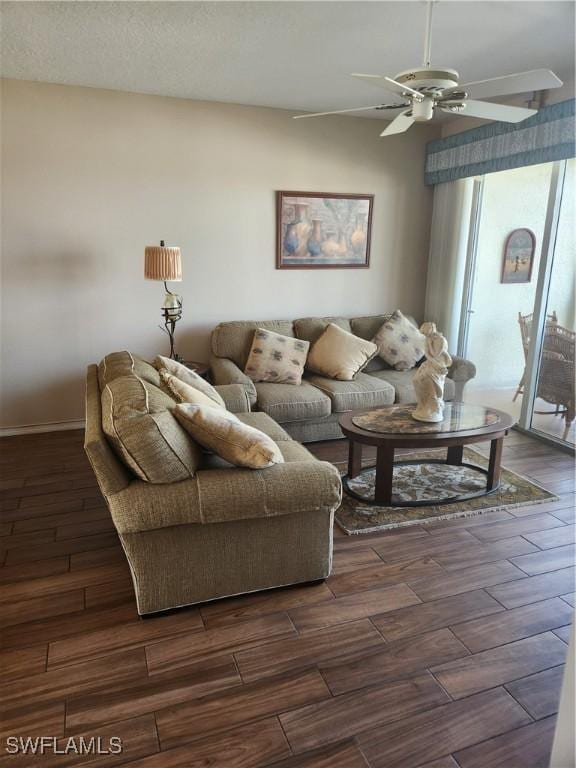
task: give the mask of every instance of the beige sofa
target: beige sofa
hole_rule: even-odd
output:
[[[203,454],[201,466],[191,478],[177,482],[153,483],[138,479],[117,456],[103,430],[102,398],[103,376],[137,376],[151,386],[159,386],[158,374],[152,366],[139,359],[137,368],[124,364],[122,356],[129,353],[117,353],[106,358],[115,362],[106,369],[91,364],[87,373],[85,449],[107,503],[131,569],[139,614],[145,615],[189,604],[301,582],[325,579],[331,571],[333,514],[342,499],[339,473],[333,465],[318,460],[294,440],[265,413],[250,413],[244,389],[236,384],[217,388],[230,410],[235,410],[241,420],[267,433],[279,446],[285,462],[262,470],[241,469],[227,464],[213,455]]]
[[[393,370],[379,358],[373,359],[353,381],[336,381],[307,372],[301,385],[266,383],[253,383],[243,372],[247,361],[255,328],[264,328],[286,336],[295,337],[314,343],[329,321],[364,339],[372,339],[385,320],[386,314],[353,318],[305,318],[294,320],[250,321],[233,321],[219,324],[212,333],[211,369],[214,383],[221,385],[236,383],[242,385],[254,409],[267,414],[283,426],[294,439],[304,442],[343,438],[338,422],[341,413],[352,410],[382,406],[394,403],[414,403],[416,398],[411,379],[416,369],[404,372]],[[476,375],[473,363],[458,357],[453,357],[453,362],[446,380],[444,394],[445,400],[462,400],[465,383]]]

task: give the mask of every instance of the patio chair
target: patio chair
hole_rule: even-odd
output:
[[[534,411],[540,414],[560,415],[564,418],[565,424],[563,439],[567,437],[571,424],[575,417],[574,367],[576,338],[576,333],[558,324],[556,311],[546,317],[542,354],[536,396],[554,406],[554,411]],[[533,314],[525,315],[519,314],[519,322],[525,359],[527,358],[533,318]],[[524,393],[525,370],[512,401],[515,401],[519,395]]]

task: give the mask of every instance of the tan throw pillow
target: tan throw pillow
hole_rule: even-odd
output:
[[[400,311],[396,310],[383,324],[372,340],[378,346],[378,355],[387,363],[400,371],[412,369],[425,354],[425,337],[414,324],[403,315]]]
[[[176,406],[174,413],[177,419],[196,442],[215,453],[228,462],[237,466],[255,469],[261,469],[284,461],[278,446],[269,436],[257,429],[243,423],[232,413],[215,408],[199,405],[181,404]]]
[[[158,371],[165,370],[188,385],[197,389],[216,403],[224,408],[226,407],[223,399],[215,388],[207,381],[196,373],[177,361],[161,356],[157,356],[154,361],[154,365]]]
[[[346,381],[353,380],[356,375],[377,353],[377,348],[374,343],[360,338],[342,329],[331,322],[313,345],[307,360],[307,367],[313,371],[328,378]]]
[[[199,405],[204,405],[225,410],[225,406],[220,404],[198,389],[186,383],[174,375],[170,374],[166,369],[160,369],[160,379],[164,389],[179,403],[189,403]]]
[[[270,382],[300,385],[310,344],[306,341],[285,336],[263,329],[257,329],[254,334],[253,342],[245,368],[245,372],[254,382]]]
[[[187,479],[193,476],[201,461],[201,449],[189,437],[174,416],[175,403],[165,392],[135,376],[117,377],[105,386],[101,396],[102,410],[102,427],[110,443],[119,457],[140,479],[152,483],[171,483]]]

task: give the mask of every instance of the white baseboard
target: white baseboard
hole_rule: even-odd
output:
[[[45,433],[59,431],[82,429],[85,427],[85,420],[78,420],[76,421],[56,422],[43,424],[31,425],[25,425],[17,427],[12,427],[0,428],[0,438],[5,437],[30,434]]]

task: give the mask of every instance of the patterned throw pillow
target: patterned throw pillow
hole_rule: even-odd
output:
[[[378,355],[387,363],[399,371],[411,370],[425,354],[425,337],[414,324],[410,321],[397,309],[383,324],[373,339],[378,348]]]
[[[256,329],[252,345],[245,369],[245,373],[255,382],[270,382],[300,385],[310,344],[306,341],[281,335],[271,331],[262,329]]]

